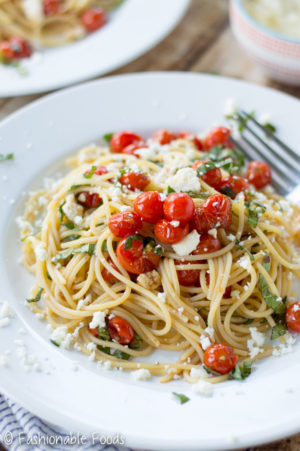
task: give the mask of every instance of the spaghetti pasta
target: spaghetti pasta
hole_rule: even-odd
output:
[[[82,149],[66,162],[72,169],[59,180],[31,195],[22,222],[23,258],[24,265],[36,278],[30,305],[34,313],[42,314],[53,329],[52,339],[56,345],[71,346],[108,366],[129,370],[143,369],[162,377],[162,383],[182,376],[187,382],[196,382],[201,368],[203,378],[213,383],[228,379],[229,371],[216,371],[205,362],[205,355],[214,345],[222,343],[234,351],[233,368],[238,358],[242,365],[229,374],[240,376],[250,362],[278,353],[294,339],[285,327],[284,314],[288,305],[293,302],[292,278],[300,278],[300,262],[293,241],[296,237],[294,221],[299,219],[300,209],[269,190],[260,191],[250,187],[227,197],[204,181],[213,166],[206,167],[206,173],[197,171],[195,162],[210,154],[199,149],[197,142],[189,137],[178,138],[174,136],[169,143],[163,145],[151,139],[147,144],[141,141],[130,154],[108,146],[91,145]],[[176,244],[158,241],[155,224],[143,221],[142,227],[121,237],[111,232],[112,218],[119,214],[125,219],[127,214],[134,215],[136,200],[143,193],[158,192],[164,205],[164,212],[167,217],[166,199],[180,191],[187,192],[198,212],[215,196],[222,196],[229,202],[232,221],[226,228],[218,220],[206,233],[198,233],[199,227],[191,231]],[[135,249],[142,248],[146,270],[134,273],[140,253],[131,261],[132,271],[127,271],[126,252]],[[151,362],[145,359],[157,349],[179,354],[177,362]],[[128,182],[129,174],[148,175],[147,185],[141,191]],[[190,177],[181,190],[176,187],[187,169]],[[130,330],[135,332],[128,341],[119,339],[124,326],[129,327],[123,337],[127,339]],[[223,182],[228,176],[228,166],[219,165]],[[198,181],[200,187],[191,193],[193,177]],[[171,224],[174,229],[184,228],[174,219]],[[192,250],[187,245],[196,237]],[[271,338],[278,338],[280,342],[272,342]],[[209,248],[211,242],[219,245]]]

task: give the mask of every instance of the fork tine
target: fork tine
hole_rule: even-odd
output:
[[[299,182],[300,182],[300,175],[299,177],[300,169],[300,163],[291,158],[288,154],[283,157],[276,148],[273,148],[267,143],[250,127],[249,126],[246,121],[239,118],[239,122],[264,146],[272,153],[276,155],[283,165],[284,169],[285,167],[284,173],[282,169],[281,171],[285,177],[286,175],[286,166],[288,165]],[[263,156],[266,160],[268,155],[269,154],[262,151]],[[272,162],[273,165],[275,165],[275,162]],[[245,139],[244,135],[243,134],[243,139]],[[264,130],[265,130],[263,126],[262,128]]]
[[[288,194],[294,187],[295,186],[290,186],[285,180],[275,172],[273,171],[272,185],[276,188],[277,192],[284,195]],[[230,138],[233,143],[241,152],[247,156],[249,160],[254,160],[258,158],[256,157],[261,155],[257,152],[256,153],[257,147],[253,148],[253,147],[252,143],[249,144],[249,148],[245,146],[243,146],[240,142],[236,141],[232,136]]]
[[[263,131],[273,140],[287,152],[290,156],[294,158],[299,159],[299,154],[293,150],[293,149],[288,146],[279,138],[272,132],[268,129],[259,123],[252,115],[245,112],[246,111],[241,110],[242,113],[251,121]]]

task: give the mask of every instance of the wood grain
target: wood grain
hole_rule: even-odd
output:
[[[251,62],[240,48],[230,29],[228,17],[228,0],[192,0],[189,8],[184,18],[174,31],[162,42],[146,54],[109,75],[123,74],[133,72],[156,71],[186,71],[210,73],[215,73],[249,81],[283,91],[300,98],[300,88],[295,88],[282,85],[269,79],[262,70]],[[298,435],[266,446],[250,448],[242,451],[300,451],[300,434]],[[24,97],[0,99],[0,120],[35,99],[42,95],[33,95]]]

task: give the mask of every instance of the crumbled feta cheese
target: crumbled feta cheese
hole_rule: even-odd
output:
[[[188,234],[185,238],[178,243],[172,246],[176,254],[180,256],[184,256],[189,254],[194,251],[197,247],[199,243],[200,239],[200,236],[196,230],[194,230]]]
[[[253,358],[258,354],[262,352],[264,350],[260,347],[264,345],[265,339],[265,334],[262,333],[258,331],[256,327],[253,327],[249,329],[252,338],[247,341],[247,345],[250,352],[250,357]]]
[[[70,349],[73,339],[72,334],[68,333],[67,331],[67,327],[65,326],[60,326],[53,330],[53,331],[51,335],[51,340],[52,340],[60,345],[64,348],[66,349]]]
[[[82,219],[83,213],[84,211],[82,206],[78,204],[75,200],[74,195],[68,195],[66,198],[66,202],[63,206],[62,209],[64,213],[70,221],[75,222],[75,219],[79,217]]]
[[[206,337],[208,336],[202,334],[200,337],[200,340],[199,340],[203,350],[204,350],[204,351],[210,347],[212,343],[211,342],[209,338],[210,337]]]
[[[190,376],[194,379],[201,379],[207,377],[207,373],[203,367],[201,366],[200,366],[196,368],[192,368],[190,372]]]
[[[98,311],[100,312],[95,312],[93,315],[92,321],[88,324],[91,329],[99,327],[105,327],[106,324],[105,319],[107,312],[108,311]]]
[[[145,369],[139,369],[132,372],[132,377],[133,375],[134,380],[139,381],[143,381],[151,379],[151,374],[149,370]]]
[[[156,156],[156,152],[155,148],[151,147],[146,147],[144,148],[136,149],[135,154],[140,156],[142,159],[149,160],[154,160]]]
[[[95,351],[97,347],[95,343],[93,342],[89,342],[87,345],[87,349],[90,351]]]
[[[43,15],[44,17],[42,3],[40,0],[22,0],[22,6],[25,13],[28,19],[38,22],[41,22],[43,19]]]
[[[103,362],[103,366],[105,370],[110,370],[112,367],[111,361],[109,360],[107,360]]]
[[[162,293],[158,293],[158,295],[157,295],[160,301],[164,303],[166,302],[166,293],[164,292]]]
[[[233,241],[236,239],[236,236],[232,234],[230,234],[227,236],[228,240]]]
[[[211,339],[215,338],[214,337],[214,333],[215,333],[214,329],[210,327],[206,327],[204,331],[208,334]]]
[[[45,248],[45,244],[41,242],[35,248],[35,253],[37,260],[41,261],[45,261],[48,257],[48,254]]]
[[[9,318],[14,316],[13,310],[12,308],[7,301],[5,301],[1,304],[0,313],[0,317],[1,319],[5,318]]]
[[[200,380],[192,386],[192,389],[195,393],[200,395],[209,397],[210,396],[213,394],[213,389],[212,384],[203,380]]]
[[[249,269],[249,260],[247,256],[246,255],[242,257],[237,261],[237,264],[241,266],[243,268],[247,270]]]
[[[74,222],[76,225],[80,225],[82,223],[83,219],[81,216],[75,216],[74,221]]]
[[[147,289],[152,290],[157,288],[160,286],[161,282],[160,274],[155,270],[152,270],[152,271],[145,273],[140,274],[137,278],[137,284]]]
[[[286,354],[287,354],[293,351],[293,347],[292,347],[296,340],[296,339],[292,334],[288,333],[287,333],[284,335],[285,343],[281,343],[278,347],[274,349],[272,355],[275,356],[280,356]]]
[[[177,192],[200,192],[201,186],[195,170],[191,168],[183,168],[179,169],[175,175],[167,179],[167,184],[173,188]]]
[[[215,228],[211,229],[207,232],[207,233],[215,238],[217,238],[217,229]]]

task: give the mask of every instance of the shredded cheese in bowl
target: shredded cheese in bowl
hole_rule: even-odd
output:
[[[244,0],[244,5],[249,14],[259,23],[289,38],[300,39],[300,0]]]

